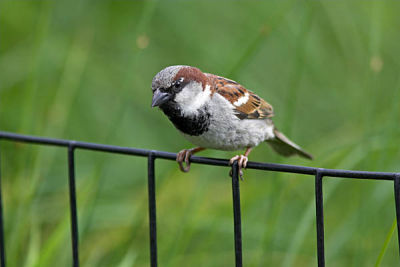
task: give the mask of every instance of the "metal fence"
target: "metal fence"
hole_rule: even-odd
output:
[[[159,159],[176,160],[176,154],[167,152],[132,148],[66,140],[58,139],[37,137],[0,131],[0,140],[7,140],[15,142],[23,142],[41,145],[65,147],[68,157],[70,214],[71,224],[72,258],[74,267],[79,267],[79,258],[78,225],[75,180],[75,158],[74,153],[76,149],[89,150],[145,157],[148,157],[148,197],[150,240],[150,262],[152,267],[157,266],[157,242],[156,219],[155,172],[155,159]],[[400,251],[400,173],[374,172],[342,170],[328,169],[269,163],[248,162],[247,168],[268,171],[296,173],[315,176],[316,225],[317,237],[317,251],[318,267],[325,267],[324,242],[323,195],[322,187],[323,177],[386,180],[393,181],[394,189],[399,248]],[[242,245],[240,197],[237,161],[232,165],[232,181],[233,211],[235,259],[235,263],[237,267],[242,266]],[[6,267],[6,259],[3,210],[1,184],[1,171],[0,173],[0,258],[1,267]],[[223,166],[229,166],[229,160],[198,157],[192,156],[190,162],[208,165]]]

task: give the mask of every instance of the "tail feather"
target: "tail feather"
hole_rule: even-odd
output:
[[[312,160],[313,156],[310,154],[306,152],[299,146],[287,138],[284,134],[280,132],[276,129],[274,129],[275,138],[266,141],[276,152],[284,156],[288,157],[296,154],[302,157]]]

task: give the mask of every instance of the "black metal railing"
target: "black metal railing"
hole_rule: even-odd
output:
[[[71,227],[72,257],[74,267],[79,267],[79,252],[77,206],[76,199],[75,176],[75,160],[74,151],[77,149],[89,150],[146,157],[148,158],[148,193],[149,215],[150,243],[150,262],[152,267],[157,266],[157,241],[156,218],[155,169],[155,159],[159,159],[176,160],[176,153],[132,148],[91,143],[58,139],[37,137],[0,131],[0,140],[7,140],[15,142],[22,142],[43,145],[67,147],[69,178],[69,192]],[[248,162],[247,168],[252,169],[302,174],[315,176],[316,223],[317,237],[317,251],[318,267],[325,267],[324,238],[323,199],[322,185],[324,177],[348,178],[383,180],[391,180],[394,184],[395,204],[398,234],[399,250],[400,252],[400,173],[376,172],[341,170],[268,163]],[[242,247],[241,224],[240,197],[237,161],[232,165],[232,184],[234,227],[235,260],[236,266],[242,266]],[[6,257],[5,246],[3,209],[1,185],[1,170],[0,173],[0,261],[1,267],[6,267]],[[200,164],[220,166],[229,166],[229,160],[199,157],[192,156],[191,162]]]

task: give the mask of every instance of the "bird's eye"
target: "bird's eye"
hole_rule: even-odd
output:
[[[173,86],[176,88],[180,88],[184,79],[183,78],[179,78],[179,79],[173,82]]]

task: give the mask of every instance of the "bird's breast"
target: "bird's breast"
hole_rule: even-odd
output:
[[[247,147],[253,147],[264,141],[274,137],[273,130],[274,126],[270,119],[239,119],[235,114],[229,103],[228,103],[217,95],[207,109],[210,115],[208,119],[207,131],[197,136],[189,135],[185,134],[185,137],[192,143],[202,147],[224,150],[236,150],[243,149]]]
[[[203,134],[209,130],[210,122],[210,114],[206,107],[198,110],[197,114],[188,115],[184,115],[182,111],[178,107],[174,106],[161,106],[162,111],[164,112],[177,129],[187,135],[192,136],[198,136]]]

